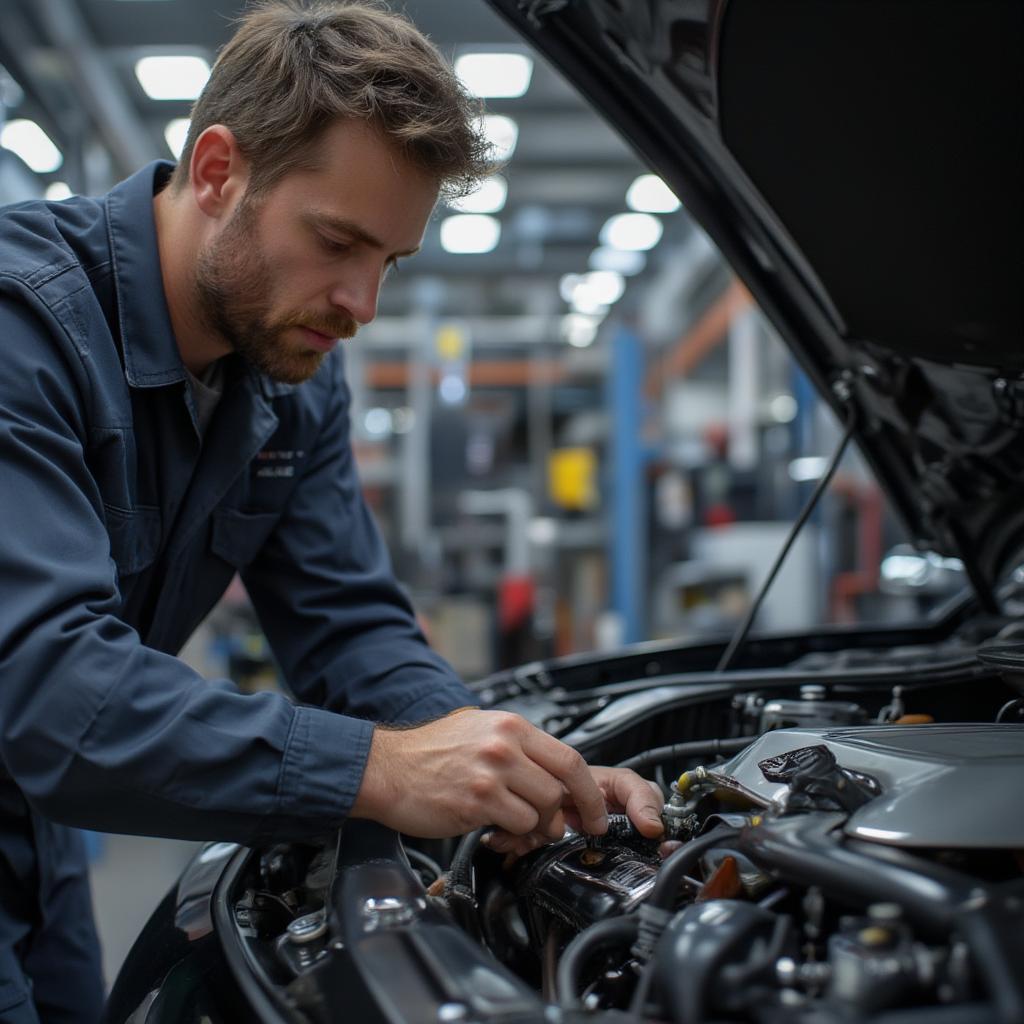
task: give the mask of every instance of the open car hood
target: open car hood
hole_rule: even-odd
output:
[[[571,80],[669,184],[715,241],[840,418],[855,423],[855,439],[919,545],[961,559],[983,604],[991,608],[993,585],[1024,551],[1024,319],[1022,315],[1024,138],[1023,6],[1009,0],[907,0],[898,4],[848,0],[488,0]]]

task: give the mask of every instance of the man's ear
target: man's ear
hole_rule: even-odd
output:
[[[191,156],[189,180],[196,203],[208,217],[219,218],[231,212],[244,191],[248,180],[248,163],[242,155],[231,130],[224,125],[216,124],[208,127],[197,137]]]

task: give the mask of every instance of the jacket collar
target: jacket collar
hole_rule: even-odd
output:
[[[152,197],[173,170],[173,164],[156,160],[114,187],[107,197],[108,228],[126,376],[129,385],[136,387],[154,387],[185,380],[186,376],[172,329],[163,289]]]
[[[174,335],[164,293],[152,198],[166,183],[175,166],[168,161],[154,161],[115,186],[107,196],[108,229],[126,378],[130,386],[141,388],[162,386],[186,380],[187,376]],[[257,390],[268,398],[291,393],[296,386],[277,382],[247,366],[248,374]]]

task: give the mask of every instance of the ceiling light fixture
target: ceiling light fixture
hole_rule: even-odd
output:
[[[504,177],[497,175],[493,175],[482,180],[472,192],[458,199],[453,200],[448,203],[450,208],[462,213],[487,214],[499,212],[504,206],[507,198],[508,184]]]
[[[457,58],[454,65],[456,74],[467,91],[480,98],[520,98],[528,90],[532,75],[533,62],[530,57],[517,53],[467,53]]]
[[[654,247],[660,239],[663,231],[662,223],[658,218],[646,213],[623,213],[611,217],[603,226],[599,235],[601,244],[612,248],[630,251],[645,251]]]
[[[481,254],[491,251],[497,246],[501,232],[501,224],[495,217],[477,214],[455,214],[442,221],[440,227],[440,238],[442,246],[447,252],[455,254]]]
[[[160,55],[144,57],[136,62],[135,74],[146,95],[155,100],[193,100],[198,98],[210,75],[210,66],[204,58],[192,55]]]
[[[190,122],[188,118],[178,118],[170,120],[164,129],[164,138],[174,158],[179,159],[186,143]]]
[[[604,247],[600,247],[592,251],[588,260],[588,265],[591,270],[600,271],[614,271],[626,276],[632,276],[641,272],[646,264],[646,255],[642,252]]]
[[[625,288],[625,281],[622,275],[613,271],[593,271],[585,274],[567,274],[561,278],[559,286],[560,294],[576,313],[592,315],[604,312],[622,296]]]
[[[595,340],[598,329],[602,320],[602,316],[587,315],[576,313],[571,313],[564,316],[561,321],[561,335],[570,345],[580,348],[588,347]]]
[[[40,174],[51,173],[59,169],[63,162],[63,157],[60,151],[37,123],[27,119],[15,119],[5,123],[0,131],[0,146],[14,153],[33,171]]]
[[[490,114],[483,117],[482,131],[485,137],[492,148],[490,156],[496,162],[504,162],[511,158],[515,150],[518,138],[518,125],[512,118],[502,115]]]
[[[634,180],[627,191],[626,200],[628,206],[634,211],[650,213],[673,213],[681,207],[680,201],[660,177],[653,174],[644,174]]]

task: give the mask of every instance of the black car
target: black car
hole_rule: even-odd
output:
[[[926,622],[711,641],[648,645],[524,666],[477,683],[481,701],[542,722],[596,763],[625,763],[666,779],[667,849],[642,839],[623,818],[598,841],[574,833],[511,864],[485,848],[476,832],[455,843],[407,841],[375,824],[354,821],[321,842],[251,850],[218,843],[203,848],[141,934],[110,996],[110,1022],[362,1022],[753,1021],[768,1024],[1007,1024],[1024,1022],[1024,632],[1020,596],[1024,555],[1024,337],[1021,295],[1024,5],[1011,0],[490,0],[622,132],[713,237],[854,439],[920,548],[960,560],[970,586]]]

